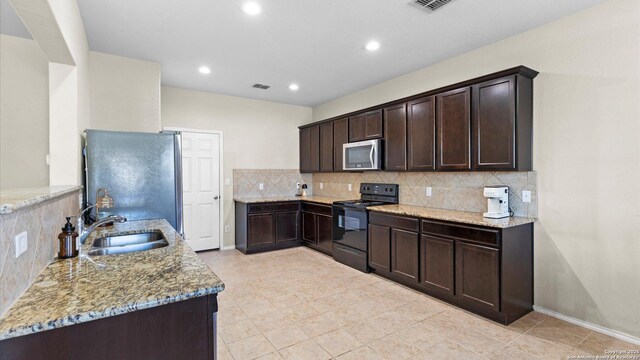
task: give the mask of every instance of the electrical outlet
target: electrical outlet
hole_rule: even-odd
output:
[[[24,231],[14,237],[15,247],[16,251],[15,255],[16,259],[18,257],[27,250],[28,244],[28,238],[27,233],[28,232]]]
[[[348,191],[351,192],[352,190],[352,184],[348,184]]]
[[[324,188],[324,184],[322,183],[323,182],[319,183],[319,188],[322,190]]]
[[[225,233],[229,233],[230,231],[230,225],[225,225],[224,227],[224,231]]]
[[[296,184],[296,189],[300,189],[301,184],[298,182]]]
[[[426,187],[426,196],[431,197],[432,195],[432,187]]]
[[[81,193],[80,192],[78,200],[79,202],[79,209],[82,209],[83,207],[83,194]]]
[[[225,186],[229,186],[230,184],[230,178],[225,178],[224,181]]]
[[[264,190],[264,185],[263,183],[259,183],[259,190],[262,191]]]
[[[524,190],[523,192],[522,190],[522,201],[525,203],[530,203],[531,201],[531,191]]]

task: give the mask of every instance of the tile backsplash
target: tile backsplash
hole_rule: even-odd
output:
[[[436,173],[424,172],[365,172],[361,173],[317,173],[313,175],[313,195],[353,198],[359,198],[359,185],[363,182],[399,184],[400,204],[455,210],[482,212],[486,211],[487,203],[486,199],[483,195],[483,187],[491,185],[505,185],[509,187],[509,203],[516,216],[537,217],[536,172],[440,172]],[[523,190],[531,191],[532,203],[524,203],[521,199]],[[431,187],[431,196],[426,196],[426,187]],[[348,192],[348,184],[352,184],[352,191]],[[319,189],[322,182],[323,189]]]
[[[400,204],[456,210],[482,212],[486,211],[486,199],[483,195],[483,187],[491,185],[507,185],[510,190],[509,198],[510,206],[516,216],[537,217],[537,177],[535,172],[381,172],[300,174],[298,170],[264,169],[236,169],[234,173],[234,196],[252,197],[269,196],[289,196],[296,192],[295,182],[307,183],[309,188],[308,193],[315,195],[354,199],[359,197],[359,187],[362,182],[391,183],[400,184]],[[531,191],[531,203],[524,203],[521,199],[523,190]],[[432,196],[426,196],[426,187],[431,187]],[[259,183],[264,183],[264,190],[259,190]],[[352,191],[348,191],[348,184],[352,184]]]
[[[233,192],[234,196],[251,197],[281,196],[293,196],[296,192],[296,183],[306,183],[308,187],[307,193],[312,194],[312,174],[302,174],[296,169],[233,169]],[[263,190],[260,190],[260,184],[263,184]]]
[[[11,213],[0,216],[0,315],[4,314],[8,309],[22,294],[41,272],[55,257],[58,251],[58,234],[61,230],[66,216],[72,216],[78,213],[78,202],[79,190],[39,204],[23,208]],[[27,250],[16,259],[15,255],[15,242],[11,239],[23,231],[27,231],[28,239]]]

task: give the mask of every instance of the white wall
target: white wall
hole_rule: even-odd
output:
[[[160,64],[96,52],[90,52],[91,127],[95,129],[122,131],[157,132],[161,130],[160,121]]]
[[[538,171],[539,218],[535,226],[535,303],[542,307],[639,337],[640,333],[640,211],[640,74],[640,3],[636,0],[613,0],[598,6],[493,44],[316,107],[313,111],[315,121],[522,64],[541,72],[534,82],[534,170]]]
[[[232,169],[299,169],[298,131],[297,127],[312,120],[311,108],[276,103],[168,87],[162,87],[162,98],[161,102],[163,127],[177,127],[224,131],[224,177],[233,179]],[[233,200],[233,182],[228,186],[223,185],[223,213],[225,224],[231,225],[231,233],[225,233],[223,246],[234,245],[235,223]]]
[[[83,143],[82,132],[91,125],[90,117],[89,50],[84,27],[76,0],[59,0],[54,2],[39,3],[38,7],[50,6],[50,13],[44,11],[43,16],[47,16],[47,21],[51,22],[57,26],[56,31],[60,31],[64,42],[57,47],[66,47],[73,58],[73,64],[52,62],[49,67],[50,115],[50,174],[49,185],[73,185],[82,184],[83,180],[81,150]],[[31,23],[37,23],[41,21],[41,16],[21,16],[29,29]],[[53,44],[48,43],[48,49]]]
[[[0,189],[47,186],[49,182],[49,170],[44,158],[49,151],[49,102],[48,79],[48,59],[35,41],[6,35],[0,35]]]

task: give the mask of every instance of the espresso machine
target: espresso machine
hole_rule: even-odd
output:
[[[483,214],[484,217],[496,219],[501,218],[509,217],[510,215],[508,196],[508,186],[488,186],[484,188],[484,195],[487,199],[487,205],[488,211]]]

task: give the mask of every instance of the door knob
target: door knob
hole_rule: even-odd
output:
[[[220,198],[218,197],[220,196],[216,195],[214,196],[214,200],[216,200]]]

